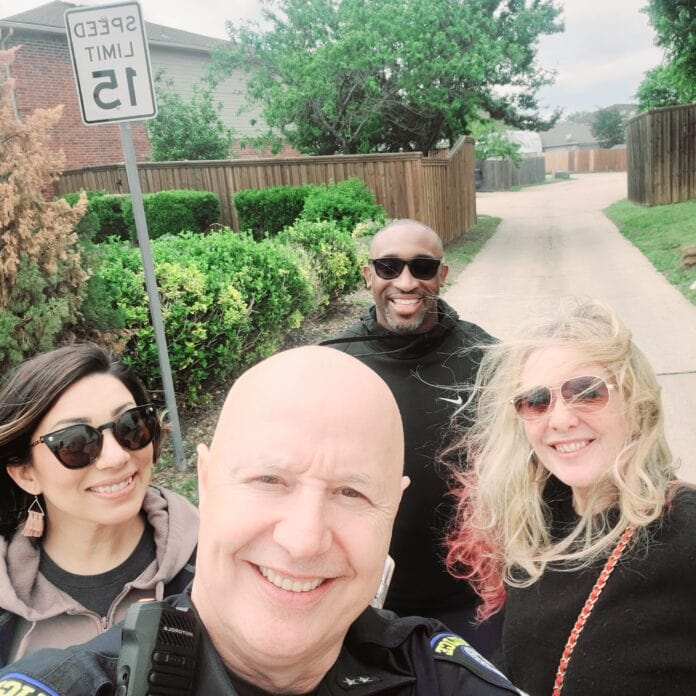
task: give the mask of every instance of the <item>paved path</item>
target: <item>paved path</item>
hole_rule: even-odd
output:
[[[626,175],[622,173],[580,175],[570,181],[525,189],[519,192],[483,193],[477,195],[477,213],[501,217],[503,221],[495,234],[473,261],[456,279],[452,279],[444,297],[466,319],[476,322],[495,335],[505,337],[519,320],[567,295],[589,295],[609,302],[632,330],[636,343],[645,353],[659,376],[666,410],[668,438],[674,454],[682,459],[681,477],[696,483],[696,307],[690,303],[657,272],[642,254],[621,235],[601,211],[613,202],[626,197]]]

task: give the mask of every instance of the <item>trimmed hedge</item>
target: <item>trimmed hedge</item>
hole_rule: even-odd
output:
[[[219,198],[213,192],[188,190],[173,190],[143,194],[143,202],[150,240],[169,234],[178,234],[183,231],[205,232],[213,223],[219,222],[221,212]],[[79,237],[97,243],[103,242],[113,235],[122,240],[137,241],[131,198],[129,194],[109,194],[103,191],[87,191],[88,205],[86,213],[76,228]],[[72,193],[61,196],[74,206],[79,197],[79,193]]]
[[[88,202],[86,213],[75,228],[80,239],[85,239],[98,243],[104,241],[111,236],[115,236],[126,241],[129,237],[128,227],[124,218],[123,206],[126,199],[130,200],[129,194],[110,194],[104,191],[86,191]],[[71,193],[61,196],[73,207],[79,198],[80,193]]]
[[[228,229],[203,236],[189,232],[154,240],[152,248],[176,390],[191,404],[206,400],[204,384],[237,375],[248,366],[276,351],[288,330],[297,327],[313,307],[313,290],[288,248],[268,241],[257,243],[249,235],[235,235]],[[100,315],[124,323],[121,338],[125,343],[124,358],[141,374],[152,378],[159,373],[156,345],[151,325],[139,250],[127,243],[114,241],[100,245],[91,291],[98,293],[108,287],[108,302],[103,294],[89,304],[93,309],[92,321],[99,325]],[[102,322],[98,329],[106,330]]]
[[[310,221],[333,220],[346,232],[351,233],[356,225],[360,222],[368,220],[386,221],[387,217],[383,208],[375,202],[375,195],[363,181],[357,178],[350,178],[340,182],[318,187],[306,198],[303,210],[300,219]]]
[[[240,230],[250,230],[255,239],[259,240],[265,237],[275,235],[285,228],[293,224],[303,211],[306,198],[320,187],[310,184],[301,187],[283,186],[271,187],[263,189],[249,189],[240,191],[234,194],[233,200],[237,213],[238,221]]]
[[[143,194],[143,203],[150,239],[156,239],[165,235],[176,235],[186,231],[205,232],[212,224],[220,221],[220,203],[216,195],[211,192],[191,190],[173,190]],[[123,205],[123,217],[126,222],[130,239],[136,242],[137,238],[131,198],[129,195]]]

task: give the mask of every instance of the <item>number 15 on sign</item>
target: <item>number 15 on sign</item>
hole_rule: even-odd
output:
[[[82,117],[85,124],[90,124],[155,118],[157,110],[152,80],[148,47],[140,5],[136,2],[128,2],[70,9],[64,13],[69,46],[75,73]]]

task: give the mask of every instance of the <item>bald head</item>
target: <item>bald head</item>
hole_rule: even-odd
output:
[[[225,447],[241,436],[266,437],[269,431],[292,424],[298,438],[302,440],[336,438],[343,440],[355,439],[375,449],[382,468],[388,464],[400,477],[403,460],[403,434],[399,410],[391,391],[378,375],[355,358],[333,349],[316,346],[308,346],[278,353],[254,366],[237,380],[225,401],[210,449],[215,458],[218,448]]]
[[[396,219],[382,229],[373,237],[370,248],[370,258],[376,258],[387,256],[401,256],[404,244],[414,244],[422,246],[423,252],[435,257],[441,258],[443,254],[442,242],[438,234],[430,227],[420,222],[410,219]]]

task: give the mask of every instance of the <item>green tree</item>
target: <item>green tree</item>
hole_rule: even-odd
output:
[[[674,77],[671,65],[660,65],[646,72],[645,77],[639,86],[635,96],[638,102],[638,111],[644,111],[650,109],[670,106],[683,103],[680,95],[680,91]]]
[[[506,127],[503,123],[489,120],[473,123],[471,130],[471,135],[476,141],[475,149],[476,159],[484,159],[492,157],[501,157],[510,159],[517,164],[521,163],[520,148],[520,144],[510,140],[508,136]]]
[[[696,3],[692,0],[650,0],[644,9],[656,33],[656,41],[665,51],[671,73],[671,80],[683,102],[687,102],[696,99]]]
[[[194,88],[194,92],[190,99],[185,99],[173,89],[173,81],[160,72],[156,77],[155,83],[158,105],[158,116],[147,122],[147,128],[152,148],[153,161],[228,159],[233,135],[231,129],[225,125],[220,116],[221,103],[215,103],[212,86],[202,83]]]
[[[558,117],[545,121],[539,117],[536,90],[552,81],[552,74],[536,63],[537,42],[541,35],[563,31],[554,0],[535,0],[529,4],[518,0],[379,0],[265,0],[263,25],[228,25],[231,43],[217,52],[216,73],[219,79],[235,67],[249,70],[248,92],[251,99],[262,104],[265,121],[299,150],[313,154],[411,150],[428,152],[439,139],[456,140],[484,110],[492,117],[519,128],[548,128]]]
[[[623,116],[615,109],[611,108],[608,108],[597,111],[593,122],[591,128],[592,133],[603,148],[610,148],[615,145],[625,143],[625,122]]]

